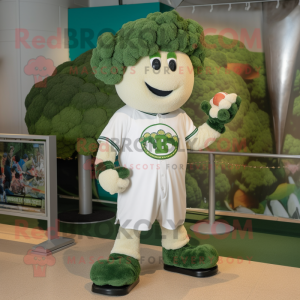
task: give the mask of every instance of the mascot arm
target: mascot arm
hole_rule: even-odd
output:
[[[111,161],[113,163],[115,162],[116,156],[117,155],[116,151],[109,143],[105,142],[101,142],[99,145],[98,151],[96,156],[95,165],[99,164],[99,163],[107,161]]]
[[[225,96],[222,100],[218,102],[214,102],[215,97],[209,101],[203,101],[201,104],[201,108],[209,117],[206,123],[200,126],[196,135],[191,138],[187,143],[188,149],[195,150],[200,150],[205,148],[212,144],[221,134],[225,132],[225,124],[229,123],[233,119],[237,113],[239,109],[241,102],[241,98],[233,93]]]
[[[131,172],[127,168],[119,167],[115,167],[114,164],[117,153],[115,149],[111,147],[109,143],[105,142],[100,143],[96,158],[95,165],[96,178],[98,178],[99,182],[103,189],[111,194],[120,193],[124,192],[127,188],[129,184],[129,179],[127,178]]]
[[[213,143],[221,134],[217,131],[213,129],[206,123],[205,123],[199,127],[198,130],[197,134],[192,137],[187,143],[187,148],[189,149],[198,151],[203,149],[207,147]]]

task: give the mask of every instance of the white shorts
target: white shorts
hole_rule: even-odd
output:
[[[116,223],[120,223],[120,226],[127,229],[133,229],[141,231],[146,231],[150,230],[155,220],[158,220],[161,226],[172,231],[184,223],[186,215],[186,203],[185,174],[185,165],[183,170],[175,170],[163,168],[150,170],[135,170],[130,177],[130,184],[126,191],[118,195],[118,204]],[[164,165],[164,162],[160,162],[160,165]]]

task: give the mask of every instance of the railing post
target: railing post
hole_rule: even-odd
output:
[[[208,167],[209,173],[209,209],[208,213],[209,217],[208,223],[207,221],[200,222],[195,224],[190,227],[191,230],[202,234],[211,235],[216,235],[229,233],[233,231],[234,227],[228,224],[220,222],[215,221],[215,205],[216,201],[215,196],[215,158],[214,153],[209,153],[209,169]]]
[[[214,155],[215,154],[211,153],[209,155],[209,224],[212,225],[214,224],[215,220],[215,168]]]
[[[92,167],[92,161],[91,156],[85,156],[78,153],[78,164],[79,202],[79,210],[69,211],[63,212],[58,215],[60,222],[68,223],[81,224],[85,224],[103,222],[111,219],[115,217],[115,213],[110,211],[102,210],[93,210],[92,197],[92,180],[93,180],[91,171]]]
[[[90,168],[86,168],[85,166],[90,160],[91,162],[91,156],[86,156],[78,154],[78,166],[79,198],[79,214],[85,215],[93,213],[92,212],[92,180],[90,172]]]

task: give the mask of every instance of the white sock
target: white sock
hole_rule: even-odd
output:
[[[185,225],[179,225],[175,230],[171,230],[161,227],[162,233],[162,247],[163,247],[168,250],[173,249],[173,250],[181,248],[186,245],[189,242],[189,238],[186,230],[184,226]]]
[[[139,250],[140,242],[140,231],[138,231],[133,229],[129,229],[121,228],[120,226],[118,234],[115,241],[113,249],[112,248],[111,253],[115,253],[127,255],[132,257],[138,260],[140,260],[140,248]]]

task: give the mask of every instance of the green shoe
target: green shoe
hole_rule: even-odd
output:
[[[94,263],[91,269],[90,274],[90,278],[95,284],[100,286],[104,285],[119,286],[130,285],[136,281],[139,277],[140,272],[141,268],[138,260],[130,256],[125,255],[121,254],[114,253],[109,256],[108,260],[99,260]]]
[[[213,267],[217,265],[219,255],[216,249],[212,246],[208,244],[201,245],[197,246],[193,246],[188,243],[188,244],[179,249],[173,250],[167,250],[163,247],[163,260],[166,265],[173,266],[178,268],[191,269],[208,269]]]

